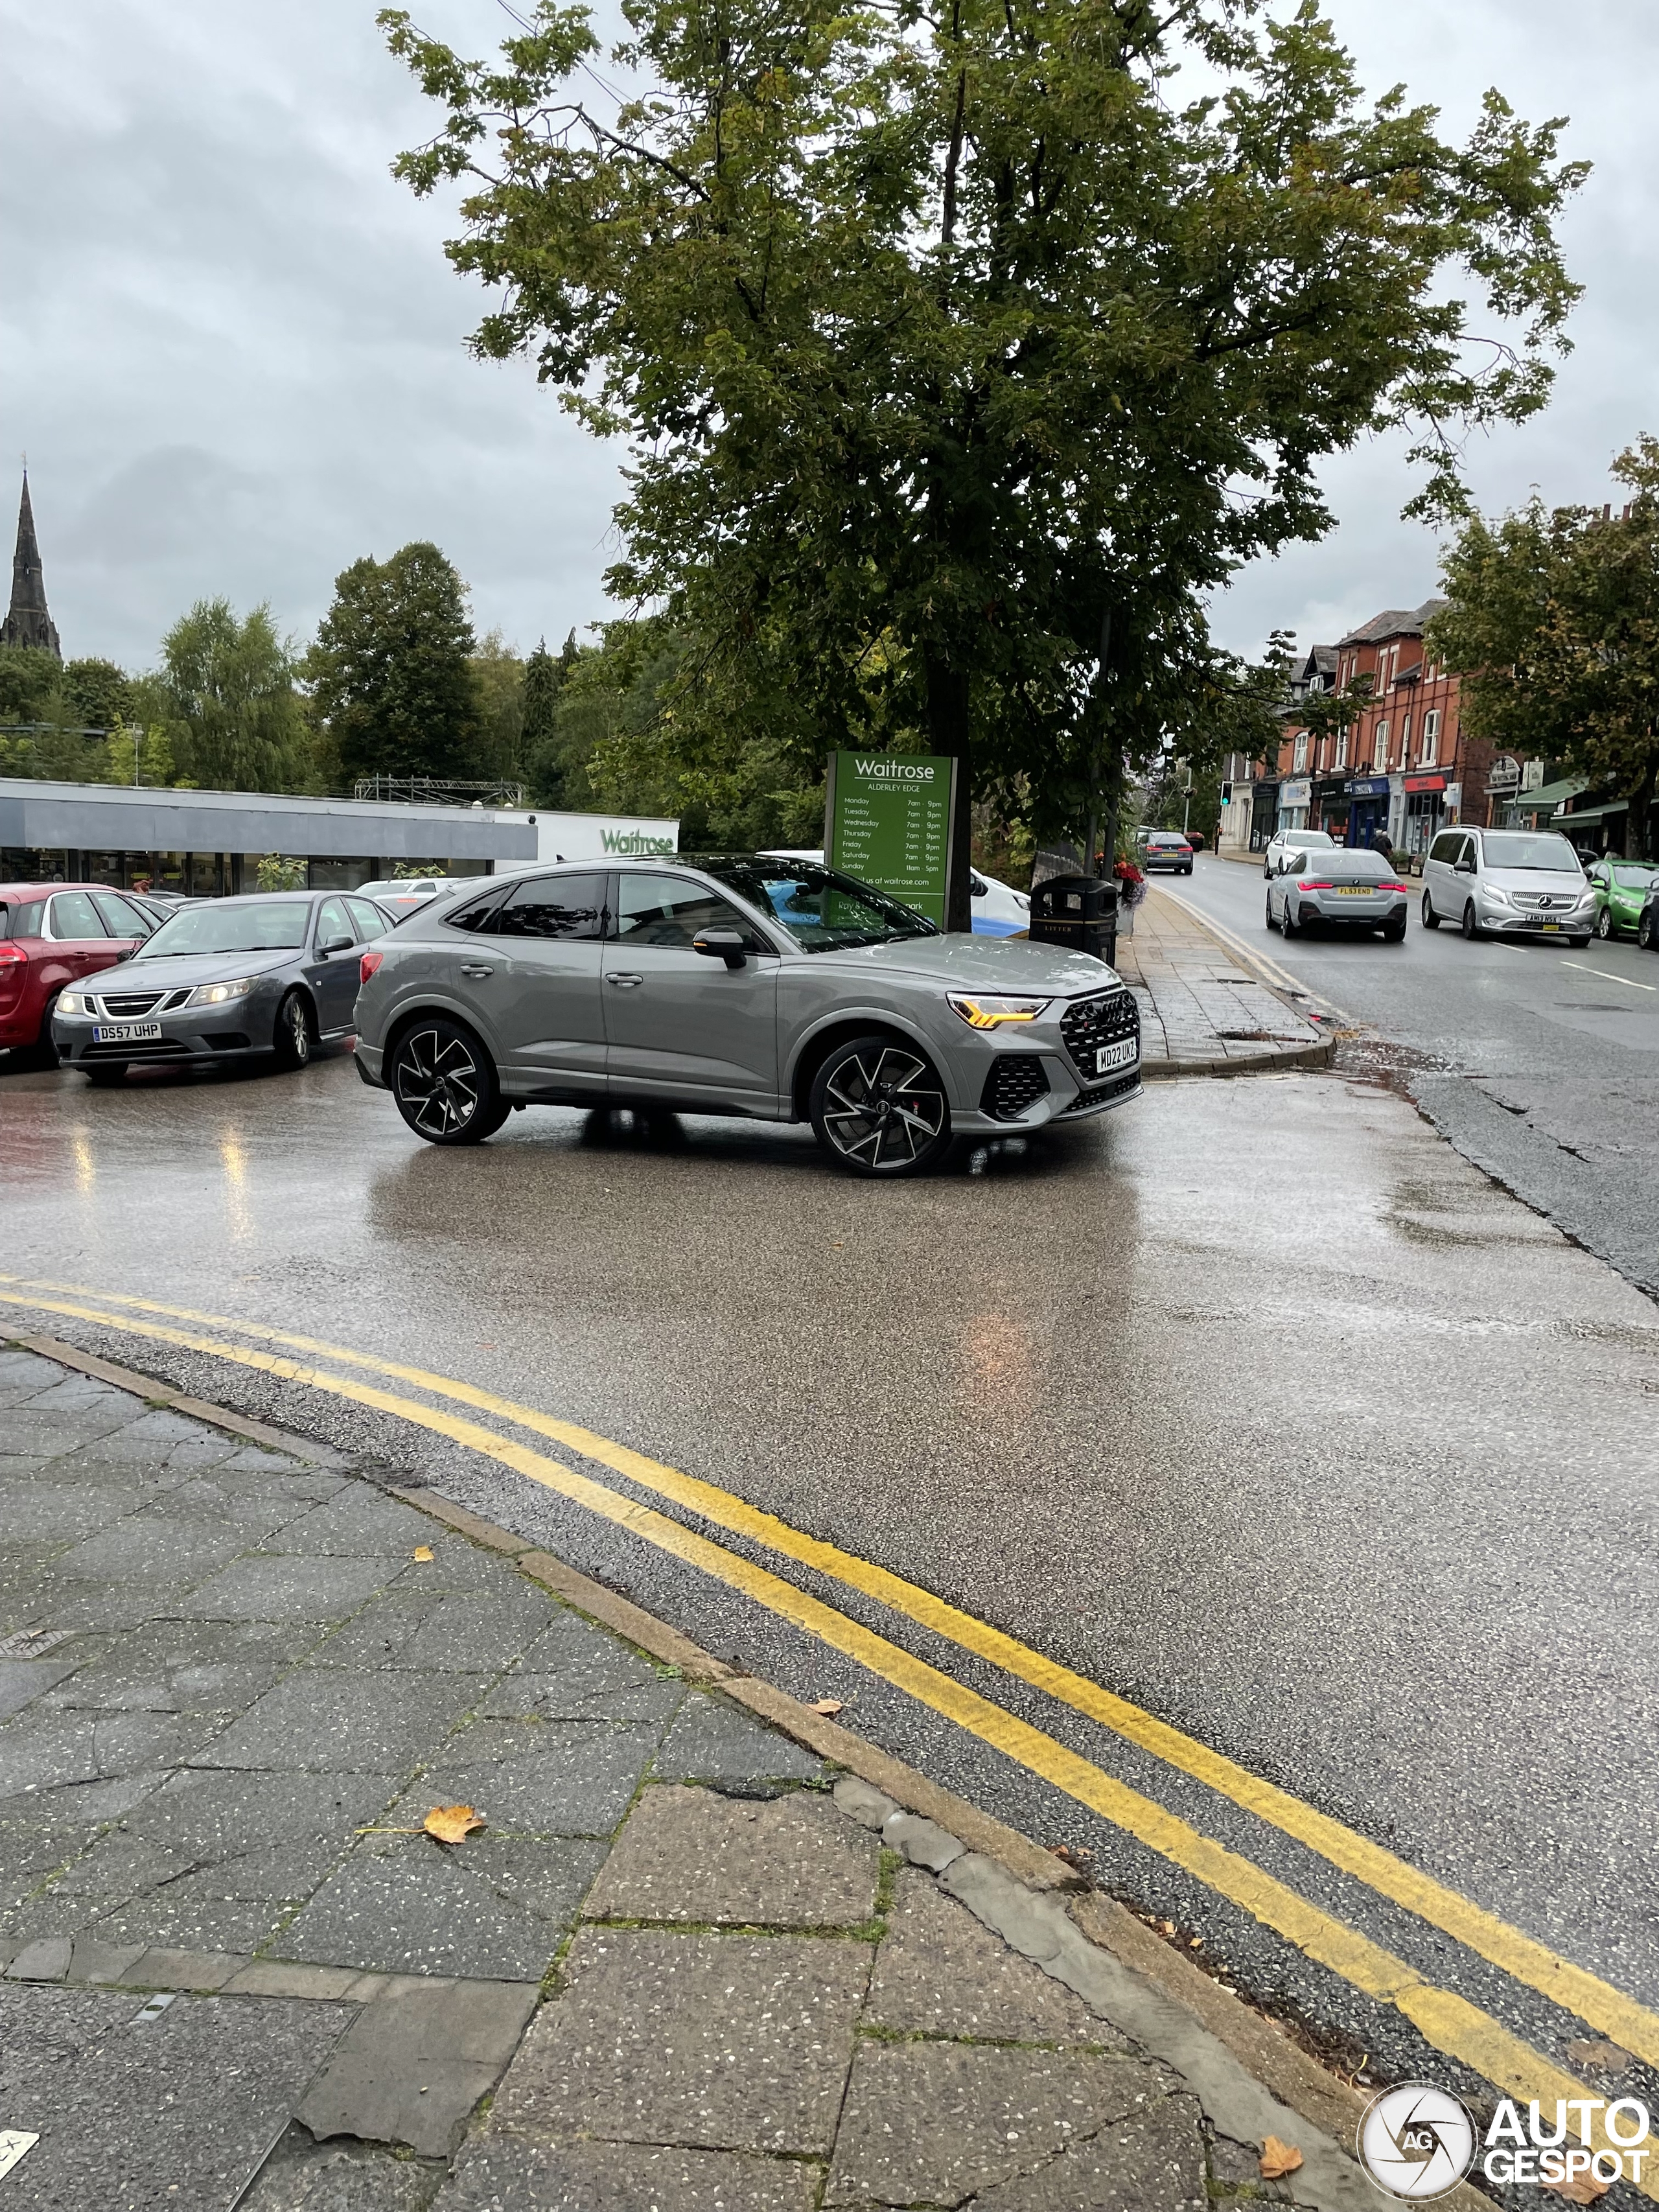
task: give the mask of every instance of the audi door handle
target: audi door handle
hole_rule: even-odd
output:
[[[641,975],[635,973],[611,973],[606,977],[609,982],[619,988],[638,988],[644,980]]]
[[[488,966],[474,965],[464,965],[460,971],[464,977],[475,980],[484,979],[493,975],[493,968]]]

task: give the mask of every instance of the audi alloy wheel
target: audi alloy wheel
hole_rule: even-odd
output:
[[[429,1143],[446,1146],[479,1143],[501,1127],[510,1109],[501,1097],[494,1068],[475,1036],[460,1024],[443,1018],[416,1020],[400,1036],[392,1058],[388,1083],[403,1118],[414,1133]]]
[[[811,1088],[811,1116],[817,1140],[832,1158],[848,1170],[866,1176],[894,1177],[919,1172],[938,1159],[950,1144],[951,1130],[948,1104],[939,1077],[924,1054],[893,1038],[872,1035],[854,1039],[831,1054],[818,1071]]]

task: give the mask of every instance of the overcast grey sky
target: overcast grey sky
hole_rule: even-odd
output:
[[[267,598],[284,628],[307,635],[346,562],[418,537],[435,538],[471,584],[475,619],[526,647],[601,617],[617,459],[580,434],[523,364],[480,366],[463,349],[477,304],[441,258],[446,210],[416,201],[386,173],[392,155],[430,129],[429,115],[374,32],[371,0],[0,0],[0,529],[9,547],[19,450],[27,447],[51,605],[67,652],[151,665],[161,630],[197,597],[224,592],[241,608]],[[1567,226],[1571,266],[1588,288],[1553,404],[1540,422],[1475,447],[1469,470],[1481,502],[1611,496],[1605,467],[1619,447],[1659,422],[1653,387],[1659,303],[1650,280],[1659,202],[1650,89],[1659,66],[1659,8],[1644,0],[1333,0],[1337,23],[1375,88],[1401,78],[1462,131],[1492,82],[1526,115],[1570,114],[1569,149],[1598,165]],[[1434,535],[1397,519],[1409,486],[1398,450],[1380,443],[1341,458],[1326,475],[1340,525],[1327,541],[1244,574],[1215,611],[1224,641],[1252,651],[1275,623],[1326,641],[1384,606],[1416,604],[1436,585]],[[495,44],[503,20],[493,0],[425,0],[421,21],[476,52]]]

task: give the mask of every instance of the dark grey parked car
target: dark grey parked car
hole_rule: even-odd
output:
[[[365,1082],[390,1089],[410,1128],[437,1145],[478,1142],[525,1103],[647,1105],[782,1121],[809,1120],[835,1159],[865,1174],[903,1175],[936,1160],[956,1133],[995,1133],[1093,1116],[1135,1096],[1141,1087],[1136,1001],[1111,969],[1092,957],[1016,939],[947,934],[884,893],[806,860],[745,855],[566,865],[431,903],[363,957],[356,1066]]]
[[[130,958],[97,975],[90,988],[62,992],[57,1002],[52,1032],[63,1061],[102,1085],[122,1080],[130,1065],[162,1062],[204,1064],[264,1054],[289,1068],[306,1066],[319,1042],[351,1033],[362,949],[384,937],[391,925],[378,906],[357,894],[307,892],[260,894],[200,902],[178,908]]]

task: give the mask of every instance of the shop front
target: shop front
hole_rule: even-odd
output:
[[[1340,844],[1346,841],[1349,817],[1348,778],[1342,775],[1313,779],[1309,825],[1323,830]]]
[[[1378,834],[1388,831],[1390,796],[1390,778],[1386,775],[1348,779],[1346,788],[1348,803],[1346,842],[1351,848],[1372,847]]]
[[[1449,818],[1447,779],[1443,773],[1407,774],[1403,780],[1405,798],[1402,843],[1404,851],[1414,856],[1425,854],[1441,825]]]
[[[1281,817],[1280,785],[1278,780],[1258,779],[1250,787],[1252,794],[1251,814],[1249,836],[1249,849],[1253,852],[1263,852],[1275,833]]]
[[[1307,827],[1312,786],[1307,777],[1283,780],[1278,788],[1278,811],[1277,827],[1281,830],[1295,830]]]

